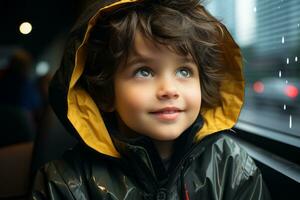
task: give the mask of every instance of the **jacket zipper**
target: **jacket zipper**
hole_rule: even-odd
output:
[[[178,173],[180,177],[181,176],[183,176],[179,178],[182,179],[180,184],[182,189],[181,193],[183,200],[190,200],[189,194],[186,186],[184,182],[184,173],[190,165],[197,157],[201,155],[202,151],[204,151],[204,147],[203,149],[202,146],[203,145],[197,144],[188,152],[185,155],[178,164],[175,169],[170,175],[171,180],[168,180],[166,187],[167,191],[171,191],[170,190],[174,182],[178,177]],[[194,155],[196,151],[200,151],[197,153],[198,154],[193,156],[193,153]]]

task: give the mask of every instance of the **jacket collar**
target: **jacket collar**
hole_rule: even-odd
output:
[[[162,185],[166,181],[169,175],[176,167],[185,156],[192,148],[195,144],[195,136],[200,129],[202,128],[203,124],[203,120],[200,114],[199,116],[191,126],[178,138],[175,141],[174,151],[170,159],[170,165],[168,169],[166,169],[164,164],[157,151],[151,139],[145,136],[141,136],[134,138],[130,139],[122,137],[119,131],[115,127],[116,120],[111,116],[109,118],[109,122],[105,118],[105,124],[111,124],[107,126],[111,136],[114,144],[117,150],[121,155],[130,167],[138,171],[142,169],[144,171],[149,171],[145,174],[151,175],[155,181]]]

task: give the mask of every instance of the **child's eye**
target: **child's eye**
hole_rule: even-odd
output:
[[[192,70],[189,69],[185,67],[183,68],[181,68],[176,71],[176,76],[183,78],[188,78],[192,76]]]
[[[153,71],[152,73],[151,69],[144,67],[143,68],[139,68],[139,69],[135,71],[134,76],[140,78],[148,78],[153,76]]]

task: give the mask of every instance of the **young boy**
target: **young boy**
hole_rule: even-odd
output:
[[[96,4],[84,15],[88,20],[79,22],[71,34],[62,65],[52,83],[50,96],[54,109],[66,127],[82,141],[78,146],[66,153],[62,159],[48,163],[38,173],[32,199],[160,199],[179,199],[183,200],[210,199],[269,199],[259,170],[247,153],[226,135],[237,120],[243,101],[243,83],[241,64],[241,57],[239,49],[224,26],[214,18],[196,0],[174,1],[166,0],[156,1],[123,0],[114,2],[109,1]]]

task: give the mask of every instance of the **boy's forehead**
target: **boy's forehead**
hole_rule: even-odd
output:
[[[132,48],[131,48],[129,53],[129,57],[145,57],[145,58],[153,56],[154,57],[159,57],[163,54],[161,53],[168,54],[173,54],[174,57],[178,57],[178,59],[190,60],[191,61],[193,60],[191,54],[189,53],[186,55],[182,55],[177,53],[168,46],[157,42],[153,39],[149,38],[143,34],[141,32],[137,31],[134,38]]]
[[[161,50],[167,47],[154,41],[154,39],[149,38],[143,34],[139,31],[137,31],[134,37],[133,44],[132,53],[136,55],[143,55],[149,53],[149,51],[154,50]]]

